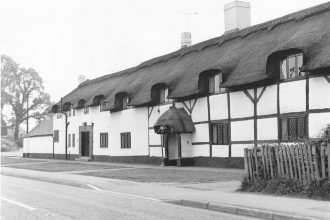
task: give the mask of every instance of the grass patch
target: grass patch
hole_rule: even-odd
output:
[[[107,171],[93,172],[81,173],[81,175],[86,175],[100,177],[118,179],[135,181],[142,182],[152,182],[175,183],[199,183],[216,182],[236,180],[241,180],[243,176],[243,171],[239,171],[231,172],[224,170],[219,170],[215,169],[212,171],[200,171],[182,170],[162,168],[137,168],[135,169],[131,169],[116,171]]]
[[[9,167],[21,169],[35,170],[39,171],[54,172],[76,171],[94,170],[107,169],[109,169],[126,168],[121,166],[101,165],[97,165],[85,163],[64,162],[54,162],[50,161],[49,163],[45,163],[37,164],[39,163],[29,164],[25,164],[24,166],[14,165],[10,165],[6,166]]]
[[[32,160],[23,158],[9,157],[1,156],[1,165],[7,165],[16,164],[27,163],[31,163],[42,162],[42,160]]]
[[[296,196],[317,199],[326,200],[330,200],[330,183],[328,178],[324,178],[317,181],[315,180],[307,181],[303,183],[291,178],[278,178],[270,180],[261,179],[257,179],[254,183],[251,183],[246,177],[242,182],[240,189],[240,191],[249,192],[259,192],[268,194]]]

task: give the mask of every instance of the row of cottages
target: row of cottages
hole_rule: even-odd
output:
[[[53,106],[53,135],[54,145],[53,152],[46,154],[38,149],[28,152],[29,156],[40,157],[48,156],[74,158],[87,157],[91,160],[104,161],[154,163],[166,165],[195,165],[227,167],[243,167],[243,148],[265,143],[288,143],[305,141],[303,139],[317,136],[330,120],[330,1],[271,21],[237,30],[228,31],[219,37],[186,47],[172,53],[149,60],[135,67],[84,82]]]

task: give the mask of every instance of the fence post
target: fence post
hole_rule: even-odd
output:
[[[256,177],[259,177],[259,170],[258,161],[257,152],[257,148],[253,148],[253,153],[252,151],[253,155],[253,158],[254,156],[256,170],[255,173]]]
[[[248,162],[247,149],[244,149],[244,162],[245,176],[250,179],[249,170],[248,166]]]
[[[300,155],[301,170],[302,174],[301,172],[302,178],[302,182],[305,178],[306,179],[305,169],[304,158],[303,147],[302,145],[298,145],[298,152]]]
[[[328,166],[328,179],[330,183],[330,142],[328,142],[327,145],[327,152]]]
[[[278,148],[279,150],[278,146],[274,146],[275,156],[276,157],[277,169],[278,177],[282,176],[281,175],[281,168],[279,159],[279,155]]]
[[[312,147],[312,152],[314,159],[315,172],[315,176],[316,180],[319,180],[319,175],[318,162],[316,148],[314,144]]]
[[[312,157],[311,148],[311,147],[308,143],[307,147],[308,159],[310,166],[311,170],[310,168],[311,172],[311,179],[315,179],[314,170]]]
[[[288,160],[286,152],[286,147],[282,147],[283,154],[283,158],[285,163],[285,173],[286,177],[289,177],[290,174],[288,166]]]
[[[299,149],[299,145],[295,145],[294,147],[294,151],[297,159],[297,165],[298,173],[298,177],[299,181],[302,181],[301,171],[300,164],[301,159],[300,161]]]
[[[254,176],[253,167],[252,156],[251,149],[248,149],[248,155],[247,153],[248,157],[249,169],[251,180],[253,183],[254,181]]]
[[[292,163],[290,151],[290,146],[287,146],[286,149],[288,160],[290,172],[290,177],[293,179],[294,178],[293,173],[292,167]]]
[[[322,169],[321,173],[323,179],[324,178],[326,177],[325,162],[325,151],[326,145],[323,141],[321,144],[320,152],[321,160],[321,171]]]
[[[290,148],[290,150],[292,158],[293,170],[293,174],[294,178],[298,180],[299,178],[298,179],[297,168],[296,161],[296,157],[294,149],[294,145],[291,145]]]
[[[308,180],[312,179],[311,178],[309,167],[308,156],[307,150],[307,146],[305,144],[303,148],[304,159],[306,167],[306,179]]]

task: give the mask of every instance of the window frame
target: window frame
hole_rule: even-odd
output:
[[[70,146],[75,147],[75,134],[72,134],[72,145]]]
[[[293,53],[295,54],[291,54],[280,60],[279,65],[280,75],[279,79],[283,81],[296,79],[303,78],[306,76],[305,72],[299,71],[299,68],[298,63],[299,65],[298,57],[302,56],[301,57],[302,61],[301,66],[303,65],[304,55],[303,53]],[[295,76],[293,77],[289,77],[290,68],[289,65],[289,59],[294,57],[295,61]],[[283,67],[283,62],[287,62],[285,64],[285,69],[286,71],[287,72],[283,73],[282,65]]]
[[[228,145],[230,141],[229,127],[229,123],[227,122],[214,122],[212,123],[211,124],[211,143],[215,145]],[[221,136],[220,133],[218,132],[219,130],[219,128],[221,128]],[[216,137],[214,132],[214,131],[216,131]],[[219,138],[220,137],[222,138]],[[219,140],[220,139],[222,140]]]
[[[109,102],[101,102],[100,106],[100,110],[101,112],[104,111],[108,111],[104,109],[107,108],[109,104]]]
[[[307,137],[308,139],[308,133],[307,129],[308,129],[307,115],[305,114],[302,114],[298,115],[293,115],[283,116],[279,118],[279,122],[280,142],[303,142]],[[303,129],[300,128],[301,124],[299,126],[299,122],[300,124],[302,119],[303,121]],[[294,131],[291,130],[294,125]],[[301,135],[301,132],[303,132],[303,135]],[[284,129],[283,124],[285,127],[285,131]],[[285,125],[284,124],[284,120],[286,124]]]
[[[121,149],[131,149],[131,132],[122,132],[124,133],[120,133],[121,147]]]
[[[68,147],[71,147],[71,134],[68,134],[68,138],[67,143],[68,143]]]
[[[100,148],[108,148],[108,132],[101,132],[100,135]]]
[[[53,136],[54,142],[59,142],[59,130],[54,130]]]
[[[89,114],[89,106],[84,106],[84,114]]]

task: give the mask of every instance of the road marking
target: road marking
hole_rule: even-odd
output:
[[[87,186],[88,186],[94,190],[110,193],[114,194],[127,196],[136,198],[148,200],[152,201],[161,202],[161,200],[153,198],[141,196],[136,195],[132,194],[122,193],[114,191],[104,190],[90,184],[87,184]]]
[[[23,207],[29,210],[33,211],[36,209],[34,208],[29,206],[15,201],[9,199],[4,197],[1,197],[1,199],[10,203]]]

